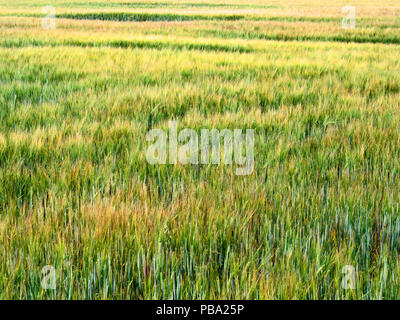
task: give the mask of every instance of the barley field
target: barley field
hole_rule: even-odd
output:
[[[400,299],[400,46],[400,2],[393,0],[331,0],[111,0],[14,0],[0,0],[0,299]],[[255,129],[255,168],[249,176],[237,176],[233,165],[151,165],[146,161],[147,133],[152,128],[168,129],[169,121],[176,120],[180,128]],[[343,6],[356,7],[356,28],[343,29]],[[44,266],[53,266],[57,287],[49,289],[42,286]],[[55,29],[44,28],[45,6],[55,7]],[[354,270],[351,289],[344,285],[348,270]]]

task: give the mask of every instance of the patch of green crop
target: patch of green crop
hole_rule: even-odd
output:
[[[318,16],[283,16],[274,20],[267,15],[258,20],[244,14],[127,13],[115,11],[106,13],[80,11],[83,6],[98,8],[118,6],[119,2],[76,2],[77,11],[60,13],[55,30],[42,30],[40,14],[21,12],[16,16],[4,10],[0,27],[0,250],[0,299],[399,299],[400,201],[400,67],[396,17],[375,19],[366,15],[355,30],[340,30],[340,17],[322,13]],[[177,121],[179,129],[190,128],[200,133],[202,129],[255,129],[255,168],[250,176],[236,176],[234,165],[151,165],[146,161],[147,131],[156,128],[167,130],[171,119]],[[43,266],[55,267],[56,289],[42,288]],[[352,266],[356,269],[355,288],[346,290],[342,284],[344,266]],[[257,4],[220,2],[211,8],[240,9]],[[165,1],[160,8],[195,6],[203,9],[202,4]],[[151,1],[141,1],[137,6],[159,6]]]

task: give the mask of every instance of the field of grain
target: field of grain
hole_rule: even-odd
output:
[[[400,299],[400,107],[400,2],[392,0],[319,1],[315,0],[111,0],[75,1],[51,0],[0,0],[0,299]],[[176,120],[180,128],[255,129],[255,168],[250,176],[236,176],[232,165],[150,165],[146,160],[146,133],[152,128],[168,128],[169,120]],[[356,6],[356,29],[342,28],[342,6]],[[41,285],[44,266],[53,266],[56,273],[56,289],[46,289]],[[43,7],[50,5],[56,9],[55,29],[42,28]],[[356,270],[354,288],[345,288],[342,282],[347,265]]]

